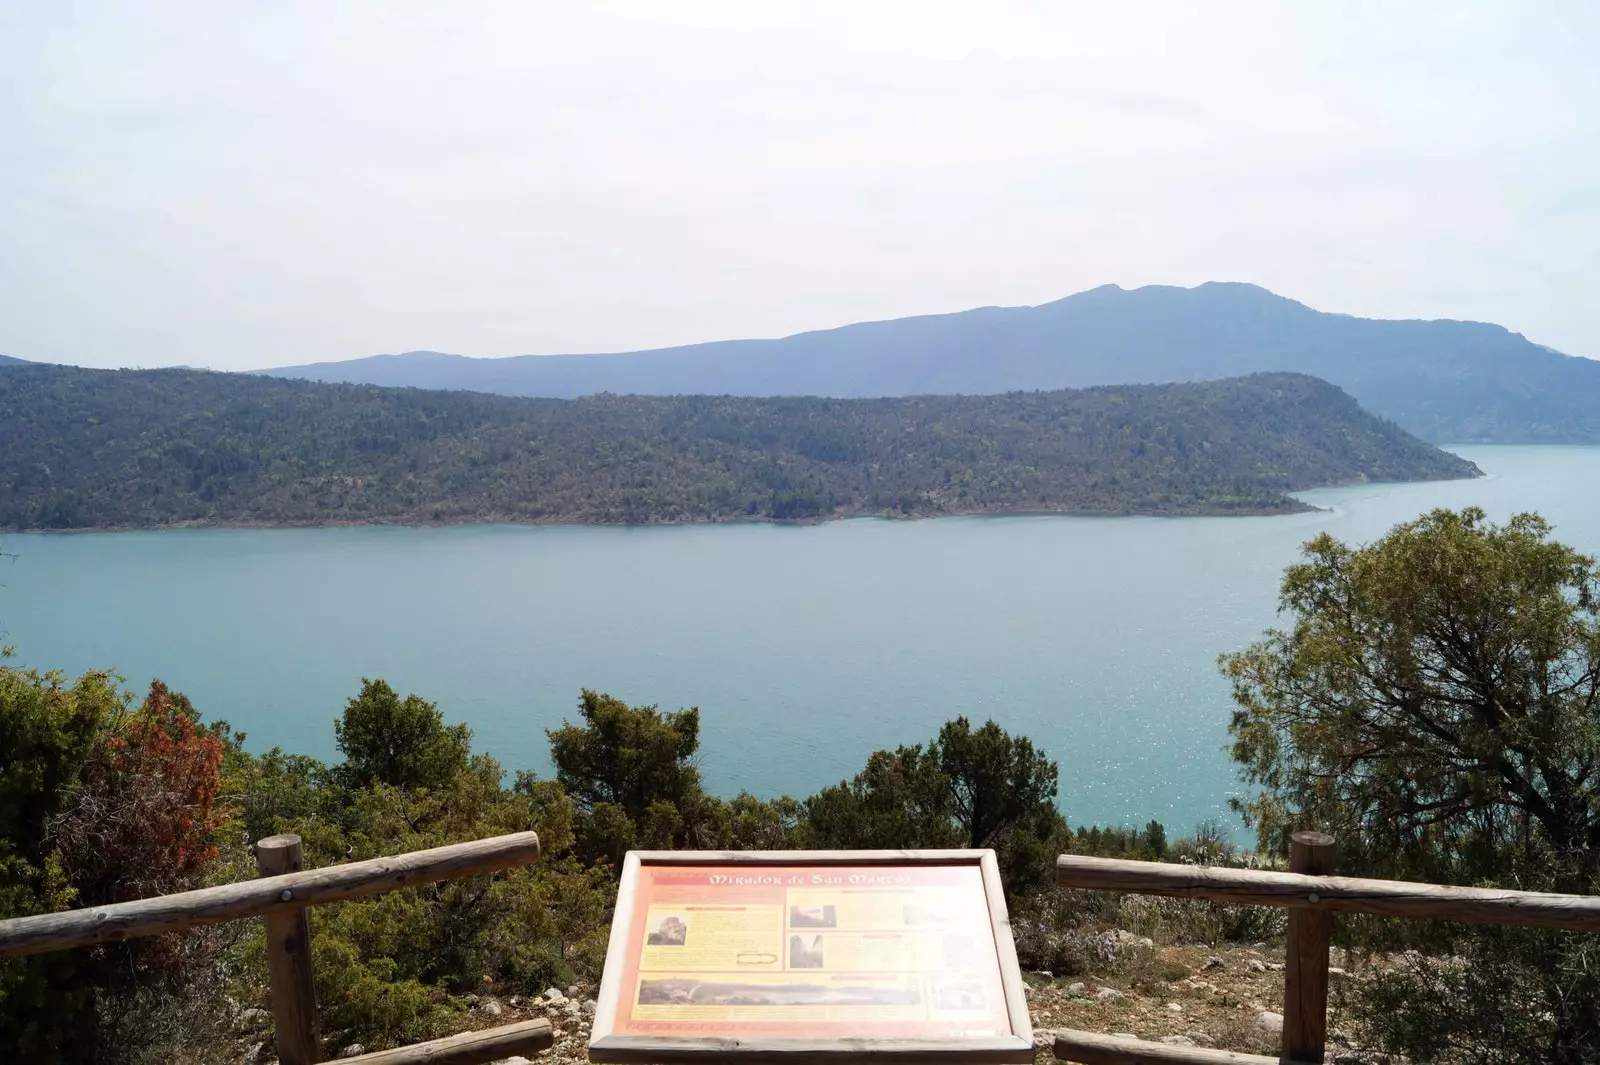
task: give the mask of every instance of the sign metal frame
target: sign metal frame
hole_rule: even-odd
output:
[[[742,852],[712,851],[629,851],[625,859],[589,1047],[589,1059],[599,1065],[676,1065],[722,1059],[761,1065],[858,1065],[887,1061],[929,1061],[962,1065],[1019,1065],[1035,1061],[1033,1031],[995,854],[992,850],[822,850]],[[627,966],[641,871],[645,867],[725,866],[747,872],[767,867],[865,867],[974,866],[980,871],[1011,1034],[938,1038],[785,1038],[754,1036],[647,1036],[615,1032],[624,970]]]

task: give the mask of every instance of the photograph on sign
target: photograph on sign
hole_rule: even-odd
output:
[[[844,1052],[942,1049],[988,1061],[1032,1061],[1032,1040],[991,851],[962,852],[797,852],[737,855],[687,852],[631,853],[626,863],[589,1057],[596,1062],[646,1061],[651,1051],[689,1050],[713,1041],[737,1041],[736,1053],[835,1044]]]

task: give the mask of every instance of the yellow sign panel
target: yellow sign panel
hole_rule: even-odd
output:
[[[988,1062],[1033,1061],[1033,1045],[992,851],[911,853],[837,852],[732,855],[674,852],[628,855],[589,1057],[600,1063],[678,1060],[699,1056],[791,1057],[799,1049],[862,1057],[889,1054],[967,1058]]]

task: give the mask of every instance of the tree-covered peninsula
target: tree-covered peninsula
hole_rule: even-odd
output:
[[[976,513],[1214,514],[1282,512],[1302,508],[1289,491],[1366,480],[1419,480],[1475,476],[1477,468],[1364,411],[1342,390],[1305,374],[1261,374],[1212,382],[988,395],[852,399],[602,395],[567,401],[307,382],[191,370],[119,371],[21,364],[0,370],[0,529],[46,529],[275,524],[490,522],[648,523],[735,520],[814,520],[855,515],[922,516]]]

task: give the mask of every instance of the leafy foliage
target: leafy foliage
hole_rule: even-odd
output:
[[[624,853],[636,845],[654,849],[668,849],[685,845],[699,826],[708,804],[693,760],[699,745],[698,708],[663,714],[654,706],[631,708],[618,699],[585,689],[578,705],[583,724],[567,724],[548,733],[558,781],[579,805],[580,834],[590,841],[591,850],[582,857],[618,865]]]
[[[597,976],[603,963],[620,856],[631,846],[786,850],[804,846],[995,845],[1019,886],[1045,883],[1035,858],[1068,838],[1055,801],[1057,767],[1026,739],[957,719],[927,745],[874,754],[855,786],[805,801],[707,795],[695,764],[700,742],[698,711],[665,712],[586,689],[578,702],[578,719],[549,732],[556,780],[518,771],[509,787],[496,760],[471,751],[469,729],[447,723],[436,705],[371,678],[333,723],[345,761],[335,766],[276,750],[253,756],[225,725],[203,726],[189,700],[156,682],[137,709],[106,674],[88,674],[70,689],[56,676],[0,669],[0,734],[14,741],[4,749],[4,899],[8,915],[117,900],[254,875],[240,842],[289,831],[302,836],[308,868],[529,829],[539,832],[545,856],[532,867],[413,888],[311,910],[317,993],[327,1052],[357,1042],[376,1047],[427,1038],[459,1026],[467,992],[528,993]],[[265,1005],[265,955],[260,931],[240,923],[243,938],[201,933],[116,945],[114,955],[50,955],[0,966],[0,1019],[5,1035],[43,1062],[99,1056],[127,1062],[177,1048],[205,1060],[203,1037],[227,1038],[240,1005]],[[926,797],[925,818],[909,836],[891,820],[877,768],[903,766],[904,786]],[[842,798],[842,822],[826,822]]]
[[[538,830],[550,859],[524,869],[415,888],[311,911],[318,999],[330,1052],[354,1041],[381,1046],[429,1037],[450,1029],[462,1010],[454,996],[489,985],[527,992],[570,981],[578,967],[588,970],[602,949],[599,921],[573,919],[578,913],[603,913],[609,904],[609,877],[596,878],[561,855],[571,844],[572,811],[563,794],[536,787],[503,787],[503,770],[491,757],[471,753],[465,727],[444,725],[434,706],[414,696],[401,700],[381,681],[367,681],[340,721],[349,736],[352,716],[370,722],[369,709],[400,709],[400,725],[400,740],[350,748],[361,758],[374,749],[416,757],[396,760],[407,783],[400,787],[371,771],[372,761],[331,767],[274,750],[258,759],[237,751],[229,768],[229,784],[239,795],[250,838],[281,832],[297,832],[304,841],[308,866],[321,866],[529,829]],[[252,996],[259,996],[264,959],[259,938],[247,948]],[[453,765],[448,777],[416,776],[407,767]],[[564,901],[570,923],[559,925],[552,901]],[[426,756],[442,748],[453,751],[449,760]],[[382,737],[382,726],[365,734]]]
[[[1362,988],[1355,1000],[1359,1018],[1376,1045],[1400,1049],[1416,1062],[1470,1062],[1485,1065],[1586,1065],[1600,1059],[1600,1035],[1595,1026],[1595,1004],[1600,1001],[1600,947],[1591,935],[1480,926],[1458,931],[1448,950],[1405,955],[1400,965]]]
[[[1294,624],[1222,662],[1234,685],[1233,754],[1259,792],[1242,807],[1258,828],[1261,846],[1282,851],[1287,830],[1302,825],[1328,829],[1341,841],[1341,868],[1399,878],[1592,893],[1600,884],[1600,580],[1594,560],[1550,539],[1548,523],[1524,513],[1500,527],[1471,507],[1461,512],[1435,511],[1362,548],[1351,548],[1326,535],[1314,539],[1283,580],[1282,605]],[[1585,1062],[1600,1056],[1600,998],[1592,947],[1570,934],[1436,928],[1410,970],[1388,974],[1361,1001],[1363,1016],[1376,1037],[1413,1060]],[[1356,936],[1394,938],[1392,928],[1355,923]]]
[[[1325,534],[1306,545],[1306,562],[1289,567],[1281,598],[1295,625],[1224,661],[1239,707],[1233,718],[1234,756],[1263,791],[1245,807],[1260,829],[1262,846],[1283,849],[1285,830],[1296,821],[1332,830],[1345,844],[1343,862],[1376,872],[1424,872],[1433,880],[1516,879],[1583,888],[1600,868],[1600,579],[1593,560],[1549,539],[1549,526],[1535,515],[1518,515],[1503,527],[1487,523],[1481,509],[1436,511],[1364,548],[1352,549]]]
[[[946,723],[932,743],[873,753],[863,772],[806,800],[803,838],[810,847],[887,849],[965,847],[996,849],[1008,890],[1019,892],[1047,885],[1055,856],[1066,846],[1066,824],[1056,804],[1058,767],[1024,737],[1012,737],[991,720],[974,731],[965,717]]]
[[[697,708],[662,713],[656,705],[633,707],[611,696],[584,689],[578,706],[581,723],[568,722],[548,733],[558,780],[540,784],[531,773],[519,774],[518,789],[552,788],[573,803],[574,853],[579,860],[616,872],[628,849],[789,849],[800,845],[803,806],[793,799],[760,800],[744,792],[728,801],[707,794],[696,763],[699,747],[699,716]]]
[[[113,679],[106,673],[88,673],[69,686],[60,674],[45,674],[0,664],[0,853],[36,869],[42,860],[48,822],[67,804],[80,766],[123,707]]]
[[[77,896],[47,838],[48,823],[71,801],[78,770],[123,707],[112,677],[101,673],[88,673],[69,686],[62,676],[0,665],[0,919],[64,909]],[[21,1058],[45,1060],[66,1052],[85,1053],[92,1044],[80,1022],[90,1004],[91,990],[80,976],[81,960],[76,954],[54,954],[0,962],[0,1046],[12,1047]]]
[[[221,822],[216,804],[227,729],[201,726],[187,700],[154,681],[143,704],[133,711],[108,674],[90,672],[69,688],[58,675],[0,667],[0,742],[0,778],[5,789],[0,804],[0,916],[18,916],[79,905],[98,905],[197,887],[214,868],[213,834]],[[97,994],[180,989],[217,960],[205,947],[216,939],[163,937],[0,963],[0,1045],[17,1046],[33,1060],[91,1055],[104,1033],[88,1020]]]
[[[337,745],[346,758],[341,770],[356,789],[381,783],[400,790],[439,789],[447,786],[466,766],[469,752],[470,732],[464,724],[446,728],[437,707],[413,694],[402,700],[384,680],[363,680],[361,693],[349,702],[335,729]]]
[[[874,400],[603,396],[561,401],[323,384],[186,370],[112,371],[24,365],[0,372],[0,528],[75,528],[203,524],[486,521],[631,523],[754,519],[814,520],[836,516],[1043,512],[1190,514],[1278,512],[1300,508],[1285,492],[1333,483],[1474,476],[1477,469],[1362,411],[1350,397],[1316,378],[1279,373],[1190,385],[1134,386],[992,396],[927,396]]]

